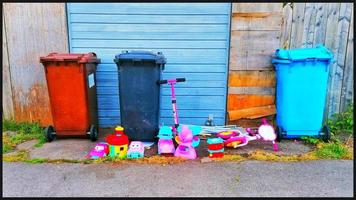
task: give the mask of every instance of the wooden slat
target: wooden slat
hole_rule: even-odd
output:
[[[338,19],[337,34],[336,38],[334,38],[336,46],[333,49],[335,61],[331,66],[331,71],[330,75],[331,75],[330,79],[329,98],[328,112],[330,117],[334,113],[338,113],[340,110],[340,102],[342,86],[342,78],[344,74],[343,72],[345,65],[345,56],[347,44],[349,26],[351,19],[352,3],[342,3],[340,6],[340,14]]]
[[[353,74],[354,66],[354,56],[353,58],[354,52],[354,44],[353,39],[354,41],[353,28],[353,24],[354,18],[352,16],[349,29],[349,34],[348,39],[346,56],[344,74],[342,88],[341,98],[340,107],[340,111],[345,111],[350,104],[354,102],[353,96],[354,96]],[[353,8],[352,7],[352,12],[354,12]]]
[[[64,3],[4,3],[4,16],[6,24],[6,33],[9,37],[7,37],[12,88],[13,92],[14,113],[16,121],[36,121],[45,126],[52,123],[52,119],[44,70],[43,66],[39,61],[39,57],[46,55],[50,52],[68,52],[66,24]]]
[[[227,122],[227,124],[231,125],[235,125],[246,128],[250,127],[251,128],[257,128],[261,125],[262,121],[263,118],[265,118],[268,122],[270,124],[274,126],[275,126],[275,115],[270,115],[272,116],[267,116],[263,117],[254,119],[242,119],[230,121]]]
[[[280,43],[281,48],[288,49],[290,44],[290,40],[292,25],[292,20],[293,10],[290,3],[289,3],[283,7],[283,13],[281,35]]]
[[[304,27],[302,35],[302,47],[305,47],[309,48],[313,46],[314,36],[315,23],[316,15],[316,4],[318,3],[306,3],[304,14]]]
[[[320,44],[323,44],[324,42],[326,30],[327,14],[327,4],[323,3],[318,3],[316,9],[316,19],[315,24],[314,37],[313,46]]]
[[[231,26],[231,30],[233,31],[240,30],[252,30],[256,31],[269,30],[280,30],[282,21],[282,13],[263,13],[265,14],[257,13],[251,13],[247,14],[234,14],[232,18]]]
[[[282,3],[233,3],[232,9],[232,13],[243,13],[260,12],[280,12],[282,8]]]
[[[255,107],[243,109],[235,110],[228,111],[229,117],[229,121],[237,120],[242,118],[253,119],[261,117],[266,116],[272,115],[276,113],[276,109],[275,105],[269,105],[267,106]]]
[[[293,8],[292,27],[290,43],[290,48],[297,48],[301,46],[302,42],[302,38],[303,34],[301,34],[303,29],[304,13],[305,3],[293,3]]]
[[[275,76],[275,72],[273,71],[230,71],[229,76],[229,84],[227,84],[231,87],[275,87],[276,81]]]
[[[255,107],[270,105],[273,105],[275,102],[275,96],[273,95],[259,95],[239,94],[229,94],[228,97],[228,105],[227,109],[228,111],[241,109]]]
[[[3,117],[6,119],[13,119],[14,117],[13,102],[12,97],[11,78],[9,66],[7,43],[7,40],[4,17],[4,11],[2,14],[2,41],[3,39],[2,48],[3,55],[2,62],[2,76],[3,80],[2,91],[2,99]]]
[[[228,89],[228,93],[231,94],[245,94],[262,95],[274,95],[275,93],[275,88],[269,87],[229,87]]]

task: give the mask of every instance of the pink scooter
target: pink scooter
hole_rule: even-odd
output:
[[[269,124],[268,124],[267,120],[263,118],[262,121],[262,125],[258,128],[257,132],[253,131],[252,129],[248,128],[245,130],[249,133],[248,135],[242,134],[244,135],[233,136],[223,142],[226,147],[231,147],[235,148],[247,145],[249,141],[262,139],[262,140],[266,141],[270,141],[272,142],[274,151],[278,151],[278,146],[276,142],[275,141],[277,137],[273,127]]]
[[[170,84],[171,88],[172,96],[171,96],[173,111],[174,123],[174,127],[173,125],[172,130],[175,136],[176,136],[178,132],[177,129],[179,125],[177,109],[176,103],[176,99],[174,87],[174,84],[178,82],[185,82],[185,78],[177,78],[175,79],[163,80],[159,80],[158,83],[161,84]]]

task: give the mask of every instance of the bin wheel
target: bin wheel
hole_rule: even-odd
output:
[[[321,139],[325,142],[328,142],[330,139],[331,135],[329,126],[325,126],[327,125],[323,126],[322,131],[322,135]]]
[[[50,142],[54,140],[55,138],[55,132],[53,126],[48,126],[48,128],[47,126],[45,130],[46,138],[47,142]]]
[[[276,129],[277,138],[276,139],[277,142],[280,142],[283,137],[283,133],[281,127],[277,126]]]
[[[94,142],[95,141],[98,139],[98,133],[97,128],[93,125],[91,125],[90,128],[90,133],[89,137],[90,135],[90,140]]]

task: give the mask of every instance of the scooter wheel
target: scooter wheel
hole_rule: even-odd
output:
[[[93,141],[93,142],[97,140],[98,138],[98,133],[97,128],[93,125],[91,125],[90,128],[90,135],[89,136],[91,141]]]
[[[283,137],[283,133],[281,127],[277,126],[276,131],[277,136],[276,141],[279,142],[280,142]]]
[[[54,140],[55,138],[55,132],[53,126],[49,125],[51,126],[46,127],[45,131],[46,137],[47,142],[50,142]]]

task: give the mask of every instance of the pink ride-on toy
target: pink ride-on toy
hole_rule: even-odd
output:
[[[265,141],[270,141],[272,142],[274,151],[278,151],[278,146],[276,142],[275,141],[277,137],[274,128],[269,124],[268,124],[267,120],[263,118],[262,121],[262,125],[258,128],[257,132],[253,131],[252,129],[248,128],[246,130],[249,134],[230,137],[230,138],[224,141],[224,145],[227,147],[231,147],[235,148],[247,145],[249,141],[257,140],[261,139]]]
[[[193,146],[192,147],[193,136],[192,132],[189,128],[188,126],[183,125],[181,131],[181,132],[178,137],[179,137],[180,142],[174,154],[174,156],[189,159],[195,159],[197,156],[196,152]]]

